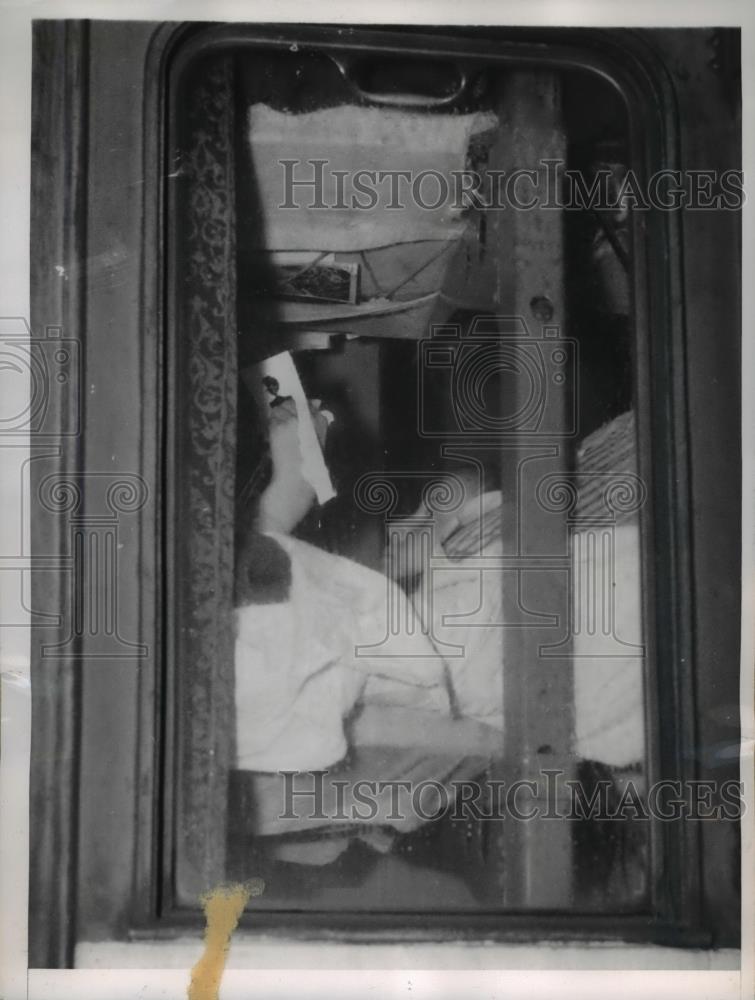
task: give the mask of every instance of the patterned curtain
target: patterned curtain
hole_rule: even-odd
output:
[[[174,611],[176,624],[173,662],[177,700],[178,773],[174,842],[177,903],[195,905],[199,894],[224,880],[228,774],[235,755],[233,724],[233,593],[237,367],[234,96],[233,59],[223,54],[196,66],[183,88],[179,107],[177,175],[167,183],[177,183],[175,269],[176,282],[175,375],[177,470],[175,478],[175,552]]]

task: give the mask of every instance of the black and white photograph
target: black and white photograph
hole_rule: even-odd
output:
[[[480,5],[482,17],[419,4],[329,16],[326,4],[298,17],[249,4],[227,19],[210,5],[155,4],[154,17],[92,2],[71,15],[26,5],[28,79],[14,96],[3,73],[3,108],[27,96],[25,232],[2,243],[27,268],[0,314],[0,455],[7,519],[0,556],[3,670],[3,950],[30,971],[7,976],[3,997],[326,997],[749,996],[752,983],[753,536],[751,320],[743,220],[749,214],[742,146],[753,117],[752,39],[744,5],[664,6],[667,21],[642,23],[612,2],[613,22],[582,23],[567,4],[531,4],[531,21]],[[595,993],[568,976],[604,972]],[[3,171],[3,204],[19,197]]]

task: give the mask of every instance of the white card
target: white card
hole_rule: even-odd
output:
[[[245,383],[253,394],[263,412],[267,412],[273,397],[263,381],[266,377],[275,379],[278,384],[278,396],[292,397],[297,408],[299,442],[302,461],[302,474],[314,489],[319,503],[323,504],[334,497],[336,493],[333,487],[310,411],[306,396],[290,352],[284,351],[246,369],[241,373]]]

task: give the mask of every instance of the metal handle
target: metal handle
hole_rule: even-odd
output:
[[[342,54],[329,54],[336,65],[345,81],[359,98],[377,104],[388,106],[406,108],[439,108],[453,105],[463,96],[468,86],[469,80],[466,70],[458,67],[459,82],[453,93],[440,97],[435,97],[412,93],[394,94],[365,90],[354,77],[361,58]]]

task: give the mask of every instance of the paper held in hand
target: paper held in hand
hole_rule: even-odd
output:
[[[285,351],[243,370],[241,374],[245,383],[252,393],[262,413],[267,413],[275,397],[291,397],[295,403],[298,417],[298,433],[302,464],[302,475],[313,487],[319,503],[323,504],[334,497],[336,493],[333,487],[302,384],[290,353]]]

